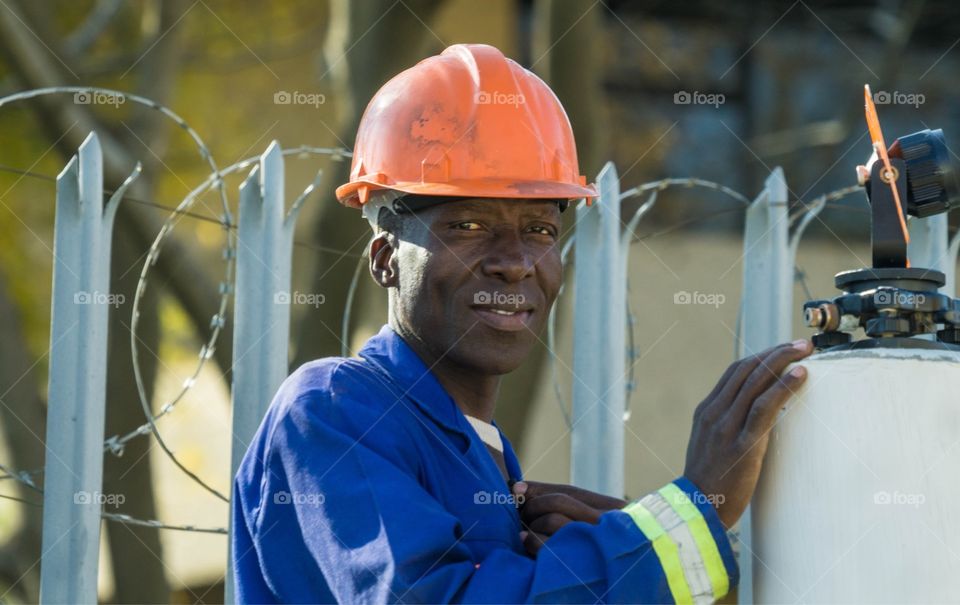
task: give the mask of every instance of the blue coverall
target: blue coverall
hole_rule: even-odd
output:
[[[534,559],[526,553],[519,536],[521,524],[511,493],[491,455],[458,407],[414,351],[387,325],[360,350],[358,358],[324,358],[303,365],[282,384],[242,461],[233,485],[232,552],[238,603],[305,602],[498,602],[709,602],[737,583],[738,571],[726,533],[711,503],[684,477],[622,509],[603,513],[597,525],[574,521],[553,534]],[[512,479],[523,478],[516,455],[503,435],[507,469]]]

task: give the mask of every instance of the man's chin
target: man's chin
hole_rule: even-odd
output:
[[[529,356],[536,340],[532,334],[526,333],[525,335],[513,334],[506,338],[500,339],[465,339],[458,348],[464,358],[465,364],[475,368],[485,374],[492,375],[502,375],[512,372],[521,366]]]
[[[506,360],[485,368],[487,374],[501,376],[510,374],[519,368],[523,364],[524,358],[514,363]]]

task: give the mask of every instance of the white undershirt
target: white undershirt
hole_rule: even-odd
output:
[[[499,430],[492,424],[475,417],[468,415],[464,415],[478,434],[483,442],[501,453],[503,452],[503,445]]]

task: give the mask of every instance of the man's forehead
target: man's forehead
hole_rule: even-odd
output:
[[[514,212],[543,214],[548,215],[559,215],[560,211],[557,200],[551,199],[523,198],[466,198],[438,204],[432,207],[441,211],[456,211],[467,210],[495,214]]]

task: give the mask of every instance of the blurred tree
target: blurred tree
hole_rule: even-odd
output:
[[[93,38],[114,18],[130,18],[108,2],[99,4],[66,42],[52,30],[57,22],[54,5],[11,1],[0,14],[0,48],[9,67],[24,89],[69,84],[83,77],[83,54]],[[131,172],[131,158],[144,156],[140,148],[148,143],[162,149],[166,135],[165,124],[155,112],[137,111],[134,116],[136,131],[120,132],[114,124],[104,124],[88,106],[73,103],[70,96],[44,97],[30,104],[49,139],[65,160],[72,156],[88,132],[95,130],[100,134],[105,156],[105,188],[114,188]],[[165,602],[169,600],[158,529],[112,525],[107,530],[116,589],[114,599],[121,602]],[[169,95],[178,68],[177,33],[171,28],[183,12],[183,1],[154,1],[143,4],[139,47],[149,51],[141,55],[136,92],[162,103]],[[107,434],[124,433],[144,422],[130,363],[128,318],[115,311],[110,314],[108,372]],[[148,439],[130,441],[122,458],[107,455],[104,460],[104,492],[131,495],[118,511],[139,518],[156,519]],[[130,259],[141,259],[160,227],[131,203],[123,203],[118,213],[111,274],[113,291],[132,302],[138,275]],[[158,266],[160,272],[191,314],[204,316],[201,324],[205,330],[217,298],[211,277]],[[13,559],[3,573],[8,575],[24,568],[36,575],[40,549],[39,538],[28,518]],[[156,292],[149,290],[140,311],[140,345],[148,351],[157,351]],[[154,186],[152,176],[160,154],[147,157],[147,169],[132,189],[132,196],[150,200]],[[156,364],[155,354],[141,355],[146,391],[151,394]],[[14,460],[19,468],[31,468],[29,462],[18,457],[34,458],[37,444],[14,447]],[[167,251],[182,259],[199,256],[188,244],[174,240]],[[42,423],[30,428],[38,440],[45,434]],[[8,434],[16,428],[11,418],[3,418]],[[24,584],[32,592],[39,582],[33,581]],[[38,400],[36,396],[23,396],[21,401]],[[52,57],[65,57],[60,63]]]
[[[546,79],[564,104],[576,133],[582,173],[592,178],[608,158],[627,170],[624,188],[651,178],[697,174],[747,191],[756,187],[772,165],[782,162],[797,193],[810,182],[823,191],[848,182],[862,129],[862,103],[836,101],[837,88],[868,81],[922,87],[930,103],[922,109],[931,127],[957,125],[950,98],[956,6],[943,0],[867,3],[680,4],[574,0],[407,0],[379,0],[282,3],[90,0],[81,3],[11,0],[0,5],[0,88],[15,90],[60,84],[103,84],[171,103],[193,121],[219,157],[250,157],[260,150],[270,134],[285,143],[350,146],[366,102],[387,79],[450,43],[493,42]],[[43,139],[8,132],[3,153],[29,163],[51,143],[65,161],[90,130],[97,129],[105,146],[108,187],[117,186],[140,157],[147,167],[130,197],[151,202],[187,184],[178,175],[205,178],[205,168],[159,113],[127,104],[120,119],[63,95],[27,103]],[[42,335],[50,280],[33,280],[44,249],[30,263],[0,266],[0,313],[7,325],[0,347],[0,424],[13,468],[31,470],[42,466],[44,423]],[[327,304],[293,315],[293,364],[338,353],[347,288],[370,231],[358,213],[334,202],[333,189],[348,178],[349,162],[333,163],[324,176],[319,204],[309,204],[298,231],[298,248],[320,252],[294,255],[309,268],[294,274],[295,283],[324,294]],[[203,341],[219,302],[220,263],[213,253],[220,235],[215,225],[196,222],[172,233],[152,273],[137,332],[148,393],[158,369],[150,352],[171,327],[157,325],[157,296],[168,296],[184,309],[194,336]],[[118,601],[166,600],[157,530],[122,526],[106,524]],[[142,422],[129,353],[129,305],[111,314],[107,435],[124,433]],[[143,255],[164,223],[161,215],[130,200],[121,204],[114,245],[113,289],[131,302]],[[519,449],[531,428],[529,412],[548,351],[541,345],[519,370],[503,378],[496,419]],[[21,579],[14,598],[36,600],[40,538],[40,509],[22,505],[22,523],[15,538],[0,547],[0,582]],[[105,490],[133,495],[121,512],[155,519],[147,439],[138,439],[121,458],[105,457]],[[363,267],[348,343],[352,349],[383,320],[386,296],[365,276]],[[662,226],[703,218],[716,201],[685,190],[666,194],[683,204],[660,203],[650,222]],[[332,103],[315,109],[270,105],[269,98],[280,85],[322,88]],[[7,234],[49,228],[50,214],[27,215],[45,204],[20,203],[15,209],[25,222],[2,225],[1,260],[15,258]],[[723,92],[727,105],[713,109],[670,103],[677,89]],[[229,318],[213,356],[229,385],[232,350]],[[918,122],[905,108],[884,107],[885,124],[908,123]],[[709,221],[711,230],[737,227],[740,214]],[[309,60],[318,58],[320,78],[309,82]],[[322,130],[332,105],[338,112],[334,129]],[[263,132],[271,111],[284,118]],[[565,215],[567,237],[572,233],[574,212]],[[17,495],[38,501],[40,495],[21,490]],[[300,173],[290,161],[290,183]]]
[[[602,5],[586,0],[538,0],[533,7],[534,12],[532,37],[524,41],[531,51],[532,62],[527,67],[538,73],[552,88],[566,110],[576,137],[581,172],[591,181],[600,169],[607,147],[607,126],[603,118],[603,102],[601,48],[596,42],[600,35]],[[532,429],[528,422],[539,379],[548,355],[560,353],[547,350],[545,333],[521,368],[504,377],[497,406],[497,421],[517,449],[523,446],[525,432]],[[564,213],[564,240],[572,236],[576,213],[571,209]],[[568,277],[571,273],[569,261],[565,272]],[[564,317],[558,313],[558,323]]]
[[[340,107],[338,139],[351,144],[368,99],[390,78],[424,57],[437,40],[431,22],[444,2],[433,0],[409,1],[402,9],[389,1],[352,2],[337,0],[331,3],[331,20],[325,53]],[[596,38],[599,19],[585,1],[545,3],[544,11],[550,15],[538,50],[546,65],[554,66],[543,71],[570,113],[578,139],[585,174],[594,174],[604,145],[603,129],[599,127],[600,104],[596,102],[600,77],[598,50],[590,41]],[[308,314],[295,332],[298,336],[294,366],[318,357],[341,354],[340,326],[354,264],[337,255],[317,256],[310,288],[325,294],[327,303],[314,313]],[[505,377],[498,400],[497,421],[519,448],[546,348],[541,344],[521,368]],[[353,211],[333,203],[323,204],[314,223],[315,237],[323,246],[360,254],[369,238],[368,226]],[[349,179],[349,163],[334,164],[325,175],[322,189],[326,200],[333,200],[333,188]],[[384,316],[382,304],[360,304],[365,313]],[[371,291],[366,279],[359,292]]]
[[[371,97],[387,80],[424,57],[424,40],[428,30],[425,26],[441,4],[441,0],[415,0],[399,4],[388,0],[371,0],[360,2],[331,0],[331,16],[324,54],[335,93],[338,110],[337,139],[352,145],[362,113]],[[307,314],[294,332],[296,340],[294,367],[308,360],[341,354],[340,328],[354,263],[345,261],[345,255],[316,255],[309,286],[312,291],[324,293],[326,301],[317,311]],[[349,180],[350,162],[332,163],[324,175],[321,190],[324,200],[310,229],[315,240],[326,247],[357,254],[361,253],[370,236],[369,227],[355,210],[346,208],[335,202],[334,188]]]
[[[37,386],[30,376],[33,364],[21,328],[20,313],[9,295],[4,274],[0,274],[0,315],[5,323],[4,336],[0,341],[0,417],[4,443],[10,453],[10,463],[15,471],[31,471],[42,468],[44,460],[43,437],[45,418],[43,403]],[[39,558],[42,524],[41,494],[24,488],[18,490],[18,498],[38,504],[20,506],[21,520],[18,528],[9,540],[0,546],[0,585],[11,589],[11,596],[22,602],[36,601],[39,591],[39,569],[37,562]],[[39,485],[43,475],[36,475],[31,478]]]
[[[581,171],[591,179],[598,173],[607,157],[609,139],[604,112],[603,81],[604,70],[603,47],[596,42],[603,36],[602,19],[605,8],[601,3],[588,0],[539,0],[534,4],[535,13],[534,22],[538,25],[533,34],[532,68],[550,85],[566,109],[576,136]]]

